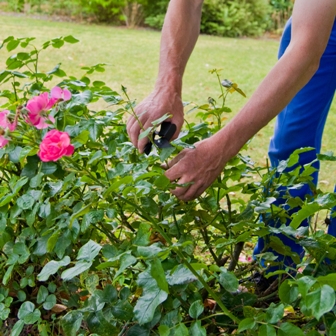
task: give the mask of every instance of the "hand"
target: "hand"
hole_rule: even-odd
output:
[[[184,201],[189,201],[194,199],[201,195],[214,181],[219,175],[223,169],[227,161],[221,153],[220,148],[224,148],[219,143],[215,144],[213,136],[195,144],[195,149],[185,149],[181,152],[172,160],[168,164],[168,169],[165,174],[168,179],[172,182],[174,181],[179,184],[193,183],[186,187],[178,187],[171,191],[175,196]]]
[[[180,95],[167,89],[161,89],[160,91],[155,91],[145,99],[136,107],[135,112],[142,125],[140,125],[137,119],[133,116],[130,117],[127,123],[127,131],[131,141],[139,150],[142,153],[146,144],[149,142],[148,138],[138,140],[140,133],[148,128],[152,126],[152,122],[167,113],[173,116],[167,120],[175,124],[177,128],[172,140],[177,138],[179,134],[184,121],[182,101]]]

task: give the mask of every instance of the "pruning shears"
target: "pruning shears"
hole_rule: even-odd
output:
[[[173,146],[169,143],[171,139],[175,133],[177,128],[176,125],[170,122],[165,121],[161,123],[161,126],[159,131],[155,131],[153,135],[153,141],[158,148],[168,148]],[[149,155],[152,149],[153,143],[149,142],[145,145],[144,152],[147,155]],[[155,139],[156,136],[159,136],[159,138]]]

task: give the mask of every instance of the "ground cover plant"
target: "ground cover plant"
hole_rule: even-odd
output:
[[[67,75],[59,64],[40,72],[39,60],[55,49],[78,42],[73,36],[67,35],[37,44],[33,38],[6,38],[0,47],[10,53],[4,70],[0,72],[0,82],[7,87],[0,94],[4,101],[0,113],[0,263],[0,307],[1,331],[6,335],[161,335],[288,335],[316,335],[322,322],[329,335],[336,333],[334,261],[336,257],[336,239],[318,228],[313,220],[308,229],[299,227],[300,222],[321,210],[331,210],[336,204],[335,194],[323,192],[311,184],[312,193],[304,200],[293,198],[289,191],[311,182],[313,164],[297,167],[298,156],[310,148],[300,149],[275,170],[253,164],[252,160],[242,152],[230,161],[217,181],[196,201],[184,203],[172,196],[168,190],[176,186],[167,180],[161,164],[184,148],[191,148],[195,142],[209,136],[221,128],[230,109],[227,103],[232,94],[244,94],[236,83],[226,80],[222,86],[221,72],[213,69],[212,77],[219,87],[211,97],[198,104],[187,104],[186,109],[202,123],[188,122],[180,138],[167,148],[154,148],[150,156],[140,155],[130,143],[125,131],[125,118],[133,112],[134,103],[123,85],[118,93],[102,81],[89,79],[105,70],[102,63],[83,67],[81,76]],[[286,269],[273,274],[276,278],[266,290],[256,290],[251,274],[262,271],[258,266],[258,259],[262,257],[270,265],[277,263],[271,253],[262,253],[256,261],[244,262],[250,256],[244,246],[254,243],[255,238],[279,231],[299,242],[308,252],[303,262],[272,235],[267,243],[275,250],[291,257],[298,263],[297,269]],[[285,206],[275,206],[279,185],[284,188]],[[168,114],[141,135],[153,138],[158,124],[168,119]],[[274,218],[278,218],[278,226],[274,229],[267,224]],[[336,160],[331,152],[320,156],[325,160]],[[282,225],[288,217],[292,217],[291,227]],[[94,109],[98,100],[104,108]]]

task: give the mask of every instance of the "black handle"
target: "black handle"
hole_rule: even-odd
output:
[[[167,148],[171,147],[170,142],[171,139],[175,133],[177,128],[176,125],[170,122],[165,121],[160,125],[160,129],[159,132],[156,131],[153,136],[153,140],[158,147],[161,148]],[[145,145],[144,152],[147,155],[149,155],[152,149],[152,142],[149,142]],[[159,138],[160,139],[155,139],[156,134],[157,136],[158,134]]]

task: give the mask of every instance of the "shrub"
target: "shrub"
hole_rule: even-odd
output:
[[[336,257],[336,239],[311,226],[311,236],[299,224],[317,211],[334,207],[336,198],[333,193],[326,194],[312,186],[313,194],[302,200],[291,197],[290,190],[301,187],[303,183],[311,183],[312,164],[297,168],[299,155],[311,149],[300,149],[275,169],[255,167],[249,158],[241,153],[230,161],[216,181],[203,195],[194,201],[186,203],[179,201],[168,191],[177,186],[165,177],[161,163],[184,148],[192,148],[194,143],[221,129],[223,114],[231,112],[226,103],[228,95],[236,92],[243,94],[237,85],[226,80],[218,98],[209,98],[206,104],[188,106],[189,112],[194,112],[201,123],[188,123],[180,138],[167,148],[156,148],[156,127],[170,116],[166,114],[141,134],[153,140],[153,151],[147,156],[139,154],[127,137],[124,121],[128,114],[133,113],[134,103],[129,98],[125,87],[120,95],[101,81],[89,79],[92,73],[105,71],[103,63],[84,68],[81,78],[69,76],[57,65],[46,73],[39,72],[38,61],[49,47],[60,48],[65,43],[77,43],[73,36],[60,37],[46,42],[40,47],[34,46],[34,38],[11,38],[5,39],[1,47],[16,52],[6,60],[6,69],[0,72],[0,83],[9,87],[0,91],[0,97],[6,100],[0,113],[0,290],[0,331],[11,334],[66,335],[213,335],[237,333],[267,335],[315,335],[322,320],[331,336],[336,328],[334,307],[336,275],[333,270]],[[283,280],[279,290],[273,285],[262,292],[255,292],[250,274],[259,269],[257,261],[247,263],[241,257],[245,245],[260,236],[280,232],[306,247],[309,256],[299,265],[303,270],[287,269],[274,273],[276,285]],[[268,242],[277,251],[298,259],[280,240],[271,235]],[[269,221],[275,218],[282,224],[291,217],[291,226],[268,227]],[[282,207],[274,205],[280,185],[286,202]],[[278,264],[271,252],[260,256],[271,265]],[[107,108],[93,110],[91,102],[103,101]],[[58,77],[60,81],[55,88],[50,87],[50,81]],[[336,160],[330,152],[320,158]],[[239,290],[239,282],[244,282],[245,290]],[[220,82],[219,71],[213,70],[215,74]],[[323,262],[328,255],[330,263]],[[268,303],[278,298],[277,303]]]
[[[242,0],[238,1],[226,0],[205,0],[203,7],[203,14],[201,24],[201,32],[208,34],[215,35],[232,37],[245,36],[260,36],[268,27],[270,22],[269,14],[270,8],[267,0]]]

